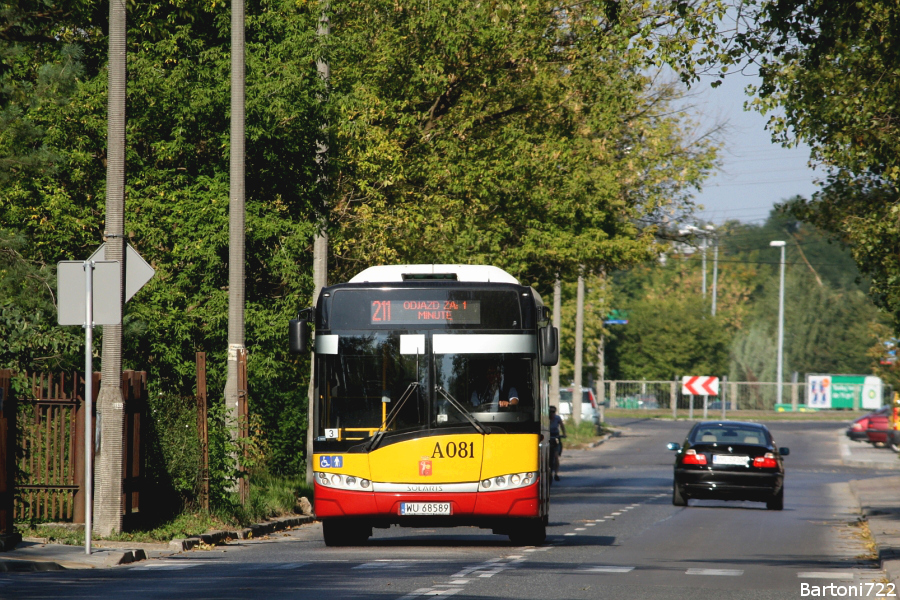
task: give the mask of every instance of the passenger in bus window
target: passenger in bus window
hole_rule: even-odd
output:
[[[490,410],[519,405],[519,396],[517,390],[504,380],[503,371],[500,364],[495,362],[487,365],[482,381],[473,392],[470,399],[472,405],[477,406],[490,405]]]

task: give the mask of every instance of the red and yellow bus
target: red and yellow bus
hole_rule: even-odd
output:
[[[322,522],[326,545],[363,544],[375,527],[406,526],[414,527],[479,526],[510,537],[514,543],[537,544],[545,539],[549,502],[548,368],[558,361],[558,332],[549,323],[549,313],[537,292],[497,267],[470,265],[403,265],[370,267],[345,283],[323,288],[316,305],[291,322],[291,351],[306,352],[310,315],[315,325],[314,410],[312,416],[316,515]]]

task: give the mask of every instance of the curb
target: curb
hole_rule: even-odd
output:
[[[284,517],[238,530],[228,530],[216,531],[184,539],[176,539],[169,542],[169,549],[177,552],[190,550],[203,545],[218,545],[234,539],[248,539],[257,538],[278,531],[314,522],[315,516],[305,516]]]
[[[889,461],[873,461],[854,459],[852,458],[852,453],[850,449],[850,442],[844,435],[838,439],[842,465],[847,466],[889,471],[900,470],[900,460],[896,460],[896,455],[891,453],[895,460]]]
[[[314,522],[315,516],[299,516],[284,517],[232,531],[216,531],[189,538],[172,540],[168,544],[156,543],[145,544],[124,542],[105,542],[99,539],[95,548],[104,553],[105,557],[100,558],[100,552],[94,552],[93,560],[80,557],[76,558],[49,556],[47,560],[21,559],[0,555],[0,572],[34,572],[106,568],[133,563],[147,559],[150,552],[170,554],[191,550],[202,545],[218,545],[234,539],[251,539],[261,537],[271,533]]]
[[[900,581],[900,549],[894,547],[879,540],[879,535],[873,533],[872,535],[877,553],[876,559],[880,569],[884,571],[888,579],[892,582],[896,582]],[[861,514],[860,519],[866,521],[871,532],[874,518],[875,522],[885,515],[885,511],[881,510],[874,510],[868,507],[863,506],[855,485],[856,480],[850,480],[849,485],[850,491],[856,502]]]
[[[595,448],[601,445],[606,441],[612,438],[620,437],[621,432],[617,430],[604,435],[600,439],[593,442],[588,446],[591,448]]]

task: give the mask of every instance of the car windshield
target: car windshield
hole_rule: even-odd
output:
[[[768,441],[765,432],[761,429],[755,427],[720,425],[699,427],[694,432],[691,439],[691,443],[713,443],[736,444],[767,445]]]

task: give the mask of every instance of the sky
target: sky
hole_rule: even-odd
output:
[[[758,77],[735,74],[727,77],[722,85],[714,90],[706,81],[691,88],[693,111],[702,126],[711,127],[722,120],[727,123],[720,171],[705,182],[703,190],[695,195],[695,202],[705,208],[696,212],[698,219],[715,224],[734,219],[747,223],[763,223],[775,203],[797,195],[809,198],[816,190],[814,180],[823,176],[825,172],[808,167],[809,148],[804,145],[794,148],[786,149],[772,142],[770,133],[764,129],[768,118],[756,112],[743,111],[743,104],[748,98],[744,91],[745,85],[758,83]]]

